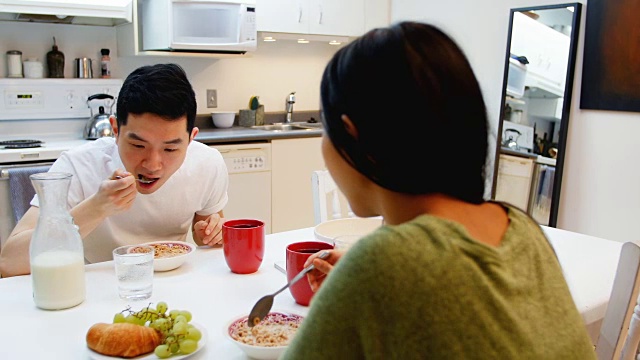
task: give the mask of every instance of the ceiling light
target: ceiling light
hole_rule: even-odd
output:
[[[350,38],[346,36],[331,36],[327,35],[307,34],[303,34],[304,38],[301,38],[302,34],[289,33],[267,32],[259,32],[259,37],[264,41],[295,41],[299,43],[324,42],[324,44],[339,45],[347,43],[350,41]]]

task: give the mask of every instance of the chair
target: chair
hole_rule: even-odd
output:
[[[356,216],[352,211],[345,196],[339,189],[335,183],[328,170],[318,170],[312,173],[313,204],[314,206],[314,219],[316,225],[329,220]]]
[[[599,360],[627,360],[636,359],[637,351],[640,340],[640,306],[638,302],[638,296],[640,292],[640,247],[632,242],[623,243],[620,257],[609,301],[600,331],[600,335],[596,345],[596,353]]]

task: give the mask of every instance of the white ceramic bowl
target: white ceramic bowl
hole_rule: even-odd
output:
[[[181,266],[193,253],[197,249],[195,244],[183,241],[155,241],[143,244],[153,246],[155,250],[154,265],[154,271],[167,271],[175,269]]]
[[[217,111],[219,112],[212,112],[211,114],[214,126],[218,128],[228,128],[232,127],[234,122],[235,116],[235,112]]]
[[[315,226],[314,231],[315,240],[327,242],[333,244],[336,237],[343,235],[358,235],[363,236],[369,234],[382,225],[382,219],[379,217],[367,218],[351,217],[349,218],[345,218],[326,221]]]
[[[237,317],[227,323],[223,330],[225,337],[226,337],[237,346],[249,357],[254,359],[269,360],[277,360],[287,347],[286,345],[282,346],[268,346],[250,345],[238,340],[233,336],[237,336],[238,330],[244,329],[250,333],[250,331],[246,326],[248,315]],[[289,321],[299,324],[303,321],[304,317],[300,315],[292,313],[288,311],[273,310],[265,318],[262,323],[270,321]]]

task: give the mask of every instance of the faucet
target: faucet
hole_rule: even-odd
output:
[[[291,92],[288,96],[287,98],[286,105],[286,116],[285,123],[291,123],[292,121],[293,105],[295,102],[295,92]]]

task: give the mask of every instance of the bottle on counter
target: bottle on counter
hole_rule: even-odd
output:
[[[111,76],[110,61],[110,50],[108,49],[104,49],[105,48],[101,49],[101,51],[102,56],[101,61],[101,78],[110,78]]]
[[[64,78],[64,64],[65,60],[64,55],[58,48],[55,37],[53,37],[54,44],[51,51],[47,52],[47,56],[48,78]]]
[[[29,250],[34,303],[37,307],[46,310],[55,310],[64,309],[76,306],[85,300],[86,284],[85,277],[83,243],[77,227],[74,223],[67,206],[67,200],[72,174],[59,172],[46,172],[30,175],[30,180],[37,193],[40,209],[38,220],[31,241]]]

